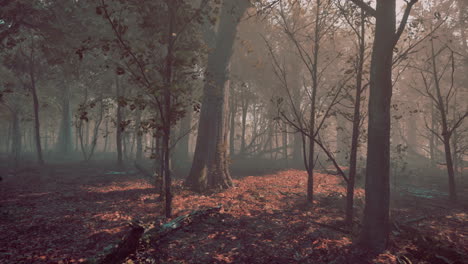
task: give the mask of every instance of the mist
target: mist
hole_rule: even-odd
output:
[[[466,1],[377,0],[369,2],[358,0],[265,0],[49,1],[5,0],[0,6],[0,263],[434,263],[463,263],[467,256],[468,159],[468,10]]]

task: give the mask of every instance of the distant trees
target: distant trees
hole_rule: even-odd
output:
[[[455,29],[450,29],[447,23],[436,33],[433,29],[438,25],[442,25],[446,19],[441,16],[449,16],[450,10],[445,10],[438,13],[437,17],[433,17],[421,23],[420,26],[431,31],[430,37],[425,42],[425,48],[419,52],[424,55],[423,59],[413,59],[411,67],[420,78],[410,84],[418,93],[428,100],[432,117],[430,123],[424,118],[425,128],[443,144],[443,150],[448,179],[449,199],[454,202],[457,200],[456,183],[456,175],[458,159],[457,149],[462,148],[462,143],[458,141],[459,131],[462,135],[464,130],[459,130],[468,116],[468,111],[466,105],[460,104],[460,98],[463,102],[464,94],[462,90],[463,84],[456,81],[458,75],[462,72],[458,69],[464,67],[463,62],[463,49],[464,45],[463,39],[460,45],[453,41],[454,33]],[[436,148],[433,137],[431,140],[431,157],[433,156]],[[422,10],[422,15],[429,14],[432,16],[428,11]]]
[[[332,10],[332,1],[317,1],[316,5],[312,6],[313,10],[309,17],[302,16],[304,10],[311,7],[307,5],[303,6],[298,2],[289,5],[281,3],[276,18],[283,31],[293,46],[296,54],[308,74],[308,83],[303,84],[309,100],[305,101],[308,113],[304,113],[294,96],[295,92],[290,88],[299,89],[301,87],[289,87],[291,78],[286,68],[275,53],[275,49],[271,43],[267,44],[270,50],[275,68],[275,73],[286,91],[287,104],[291,106],[288,114],[284,108],[282,97],[278,98],[279,118],[298,132],[302,134],[304,164],[308,173],[307,194],[307,204],[313,204],[314,173],[317,159],[316,144],[320,139],[320,133],[328,118],[333,115],[333,108],[340,100],[340,94],[347,80],[336,80],[326,74],[330,71],[330,66],[335,64],[337,59],[342,55],[337,51],[325,49],[321,46],[333,36],[334,25],[332,23],[337,17],[336,10]],[[313,21],[308,26],[304,26],[308,20]],[[319,142],[318,146],[326,147],[323,143]],[[328,88],[326,92],[324,87]],[[324,82],[326,78],[328,82]]]

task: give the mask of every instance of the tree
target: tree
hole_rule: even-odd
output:
[[[457,199],[455,177],[456,153],[457,145],[452,146],[451,144],[454,139],[455,131],[462,125],[464,120],[468,117],[468,111],[465,109],[457,109],[456,97],[459,87],[455,82],[456,64],[455,53],[447,44],[443,43],[437,48],[435,42],[436,36],[432,35],[429,41],[428,55],[430,59],[419,71],[421,78],[423,79],[424,89],[416,89],[422,94],[430,99],[432,104],[438,113],[440,127],[440,131],[437,131],[433,128],[426,126],[434,135],[440,139],[444,146],[445,159],[448,177],[449,195],[449,199],[454,203]],[[447,72],[450,73],[450,77],[448,77],[448,84],[446,89],[444,89],[443,80]],[[444,66],[440,67],[441,57],[448,57],[447,61]],[[450,72],[445,70],[451,67]]]
[[[37,161],[39,165],[44,165],[44,160],[42,151],[41,140],[40,125],[39,108],[40,106],[36,83],[38,82],[36,78],[37,74],[37,61],[36,46],[34,39],[37,37],[31,33],[30,38],[30,45],[29,47],[30,51],[28,55],[23,53],[23,57],[27,60],[29,77],[29,82],[28,86],[31,92],[33,101],[34,125],[35,146],[36,148]]]
[[[110,47],[118,51],[120,64],[116,68],[117,75],[128,77],[127,82],[136,84],[145,94],[149,105],[153,107],[154,117],[147,125],[157,137],[156,142],[161,138],[160,147],[153,151],[157,159],[155,174],[164,178],[165,213],[166,217],[170,217],[172,212],[171,169],[170,159],[172,150],[172,128],[184,115],[187,104],[185,95],[189,86],[184,84],[192,75],[186,72],[195,68],[202,50],[198,35],[194,32],[199,29],[200,22],[206,13],[205,8],[208,4],[207,0],[200,1],[200,8],[195,7],[188,1],[131,1],[123,3],[116,1],[111,2],[102,0],[96,10],[97,14],[103,16],[111,30],[113,37],[105,40],[103,49],[109,51]],[[126,101],[125,97],[119,93],[118,101]],[[147,38],[148,33],[155,36],[155,38]],[[158,10],[157,16],[152,10]],[[165,25],[164,29],[160,28],[163,23]],[[125,16],[120,16],[124,12]]]
[[[314,171],[316,167],[319,153],[316,149],[317,145],[332,162],[343,178],[347,182],[349,181],[339,166],[335,158],[319,135],[325,127],[327,119],[334,115],[335,108],[342,98],[341,94],[345,85],[351,78],[346,72],[337,79],[335,73],[333,77],[325,74],[330,74],[331,65],[338,65],[337,60],[343,55],[337,50],[328,50],[324,43],[332,38],[334,27],[333,23],[337,16],[331,1],[317,1],[316,5],[312,7],[313,13],[311,17],[312,23],[308,23],[301,15],[308,6],[301,6],[298,1],[289,6],[281,3],[278,18],[280,25],[291,42],[299,59],[308,72],[310,85],[304,84],[308,99],[304,103],[307,107],[308,114],[302,112],[300,102],[296,98],[298,92],[291,91],[286,69],[279,61],[271,44],[267,43],[275,68],[274,72],[287,92],[287,100],[291,108],[289,115],[283,106],[283,97],[278,98],[278,104],[279,118],[301,134],[302,141],[304,165],[308,173],[307,186],[307,201],[308,205],[313,205]],[[287,8],[293,11],[292,18],[287,17]],[[312,25],[310,29],[307,25]],[[327,84],[323,81],[327,79]],[[308,115],[308,119],[303,116]]]
[[[355,64],[356,81],[355,88],[355,97],[352,99],[353,103],[352,126],[351,143],[349,155],[349,171],[347,185],[345,222],[348,226],[352,226],[353,223],[354,211],[353,207],[354,203],[354,192],[357,170],[357,158],[360,133],[360,129],[362,122],[361,106],[362,94],[367,85],[363,85],[364,65],[366,58],[366,15],[363,9],[355,15],[352,9],[346,9],[340,6],[340,9],[345,20],[356,36],[358,44],[358,52]]]
[[[208,56],[202,104],[195,151],[192,166],[189,174],[186,180],[186,184],[192,189],[200,192],[215,189],[224,189],[232,186],[232,182],[228,167],[227,152],[228,147],[227,142],[227,123],[229,84],[229,64],[232,53],[232,49],[235,39],[237,26],[246,9],[248,8],[250,3],[246,0],[224,0],[221,7],[219,24],[215,39],[214,49]]]
[[[392,77],[393,54],[395,46],[404,30],[413,6],[418,0],[412,0],[408,2],[400,25],[396,29],[396,0],[377,0],[376,9],[360,0],[351,0],[369,15],[375,17],[375,32],[371,63],[369,106],[368,137],[365,190],[366,194],[363,226],[360,237],[361,244],[375,251],[382,251],[387,247],[390,227],[389,220],[390,188],[390,113],[393,82]]]

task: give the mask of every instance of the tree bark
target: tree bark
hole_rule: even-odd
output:
[[[389,210],[390,186],[389,182],[390,172],[390,113],[392,90],[392,70],[393,52],[396,28],[395,0],[378,0],[376,10],[376,23],[371,65],[369,107],[367,162],[365,189],[366,193],[365,200],[366,203],[364,213],[363,226],[360,239],[361,243],[367,247],[375,251],[382,251],[387,247],[389,232]]]
[[[170,154],[171,125],[171,92],[173,69],[173,59],[174,45],[173,36],[175,20],[175,11],[171,3],[168,3],[168,11],[170,14],[170,18],[167,39],[168,46],[165,60],[164,89],[163,93],[164,101],[163,126],[162,151],[163,151],[163,166],[165,194],[165,216],[170,219],[172,212],[172,194],[171,190],[172,184]]]
[[[313,62],[311,75],[312,79],[312,91],[309,126],[309,129],[311,136],[309,139],[309,149],[308,166],[306,166],[308,175],[307,186],[307,203],[312,206],[313,200],[314,191],[313,193],[314,180],[315,158],[315,147],[316,127],[315,129],[317,92],[319,83],[318,80],[318,69],[320,45],[320,32],[321,28],[320,23],[321,1],[317,0],[315,19],[314,47],[313,50]]]
[[[222,3],[219,28],[216,39],[216,46],[213,52],[209,54],[205,84],[197,138],[197,142],[192,166],[186,184],[196,191],[204,191],[214,189],[224,189],[232,186],[232,182],[227,163],[227,121],[229,86],[228,75],[229,77],[229,64],[235,39],[237,26],[243,14],[249,5],[249,2],[245,0],[227,0]]]

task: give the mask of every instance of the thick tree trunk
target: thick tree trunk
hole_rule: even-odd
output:
[[[220,21],[216,41],[216,46],[213,52],[209,54],[208,60],[206,80],[204,88],[203,100],[200,117],[196,147],[192,167],[189,175],[185,183],[196,191],[205,191],[211,189],[223,189],[232,186],[232,181],[229,173],[227,161],[227,121],[229,86],[228,76],[229,74],[229,65],[236,34],[236,29],[240,19],[250,3],[245,0],[224,0],[221,10]]]
[[[368,133],[367,164],[365,190],[366,194],[365,199],[366,203],[364,213],[363,226],[360,239],[361,243],[372,250],[381,251],[387,248],[389,232],[389,228],[390,168],[390,113],[392,90],[392,70],[393,50],[395,41],[396,29],[395,0],[378,0],[376,10],[376,19],[375,34],[371,64],[370,87]]]

